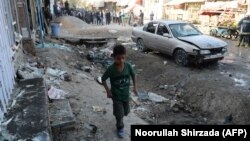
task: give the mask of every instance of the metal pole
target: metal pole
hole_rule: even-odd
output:
[[[40,30],[40,41],[42,42],[42,46],[44,49],[44,45],[43,32],[43,28],[42,17],[41,4],[41,0],[37,0],[37,4],[38,14],[39,30]]]

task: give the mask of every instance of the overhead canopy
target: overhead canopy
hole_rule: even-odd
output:
[[[206,2],[205,5],[204,4],[201,8],[200,14],[203,15],[219,15],[223,13],[223,11],[232,11],[237,10],[238,6],[238,2],[236,1],[229,1],[227,2]]]
[[[163,5],[166,6],[171,6],[180,5],[186,3],[194,3],[201,2],[205,2],[205,0],[173,0],[169,2]]]
[[[224,2],[220,1],[218,2],[206,2],[205,5],[204,4],[201,8],[201,10],[222,10],[237,9],[238,7],[238,2],[236,1],[230,1]]]

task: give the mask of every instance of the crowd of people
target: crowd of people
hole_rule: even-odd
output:
[[[134,26],[140,24],[138,25],[143,25],[144,15],[144,14],[141,9],[140,14],[139,16],[138,14],[138,20],[136,20],[137,18],[133,11],[126,13],[122,10],[118,12],[107,10],[109,9],[103,10],[98,10],[88,11],[84,9],[74,9],[69,7],[69,4],[67,0],[64,4],[60,2],[54,4],[53,9],[54,15],[57,17],[69,15],[69,16],[73,16],[77,17],[82,20],[89,24],[104,25],[108,25],[112,23],[116,23],[123,26],[128,25]]]

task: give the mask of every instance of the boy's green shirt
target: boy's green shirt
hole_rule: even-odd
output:
[[[129,94],[130,82],[130,78],[135,76],[135,74],[132,67],[129,63],[125,62],[124,66],[124,70],[121,72],[119,72],[115,64],[112,64],[106,71],[103,75],[102,77],[102,81],[106,81],[109,77],[110,78],[111,88],[112,95],[112,99],[116,100],[125,101],[129,101]]]

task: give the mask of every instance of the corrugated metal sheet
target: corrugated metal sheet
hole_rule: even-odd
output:
[[[6,106],[8,105],[8,101],[13,90],[15,81],[14,80],[15,73],[12,58],[13,56],[12,45],[14,45],[14,28],[12,24],[13,21],[12,16],[10,1],[8,0],[0,0],[0,122],[3,118],[3,115],[6,110]]]

